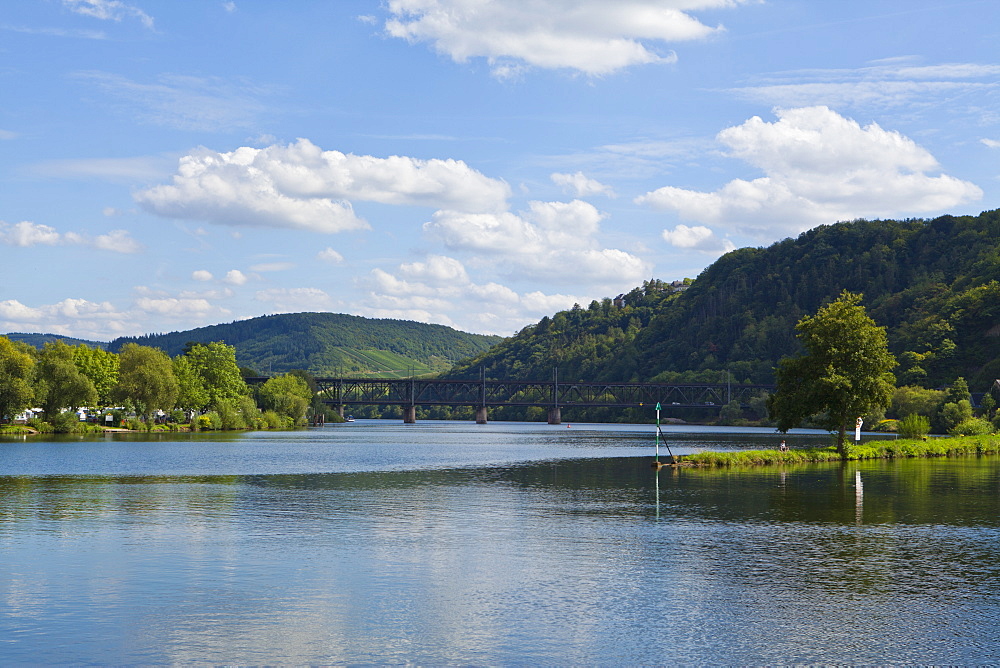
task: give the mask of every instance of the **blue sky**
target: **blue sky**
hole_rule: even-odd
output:
[[[838,220],[972,214],[997,207],[1000,195],[1000,2],[983,1],[863,0],[344,0],[332,1],[20,0],[0,10],[0,332],[50,332],[90,339],[179,330],[280,312],[328,311],[447,324],[468,331],[508,335],[552,312],[626,291],[646,280],[693,277],[728,249],[769,243]]]

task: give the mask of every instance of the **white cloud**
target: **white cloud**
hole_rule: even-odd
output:
[[[495,214],[467,214],[451,211],[438,211],[423,228],[429,235],[442,241],[448,249],[480,255],[480,263],[493,263],[499,273],[514,279],[540,278],[557,283],[598,286],[611,290],[634,285],[649,275],[652,268],[648,263],[629,253],[615,249],[601,249],[598,239],[600,221],[605,215],[588,202],[574,200],[570,202],[529,202],[528,210],[517,214],[506,212]]]
[[[973,184],[945,175],[930,175],[940,169],[932,155],[910,139],[873,123],[864,127],[824,106],[775,111],[779,121],[770,124],[757,117],[718,133],[717,139],[730,150],[730,155],[761,169],[765,175],[751,181],[734,179],[715,192],[702,192],[667,186],[638,197],[635,202],[678,213],[683,218],[721,227],[763,240],[771,240],[821,224],[863,217],[880,217],[937,212],[980,198],[983,192]]]
[[[503,181],[488,178],[457,160],[421,160],[397,156],[382,158],[344,154],[337,151],[323,151],[307,140],[301,139],[294,144],[260,149],[243,147],[229,153],[218,153],[205,149],[182,158],[171,185],[160,185],[138,193],[135,199],[147,210],[167,217],[199,219],[232,225],[287,227],[328,233],[368,228],[367,223],[356,216],[349,200],[377,202],[386,204],[443,207],[463,211],[492,211],[505,209],[509,188]]]
[[[735,249],[735,244],[729,240],[717,237],[711,229],[703,226],[690,227],[679,223],[673,230],[663,230],[662,235],[663,239],[673,246],[679,248],[697,250],[712,253],[727,252]]]
[[[570,69],[594,76],[609,74],[629,66],[651,63],[670,63],[676,61],[676,55],[662,47],[668,43],[704,39],[723,30],[721,26],[709,27],[692,16],[691,11],[737,6],[744,0],[686,0],[682,2],[664,2],[660,0],[632,0],[613,2],[602,0],[535,0],[531,2],[507,2],[496,0],[390,0],[387,7],[392,17],[384,24],[388,34],[414,43],[430,42],[438,53],[446,54],[456,62],[465,62],[472,58],[486,58],[495,76],[505,78],[517,77],[526,67]]]
[[[272,312],[279,313],[288,313],[306,311],[322,311],[333,310],[343,305],[321,289],[315,288],[293,288],[291,289],[273,289],[258,291],[255,296],[257,301],[264,302],[272,305]]]
[[[74,245],[127,254],[133,254],[141,251],[143,246],[131,237],[126,230],[115,230],[91,239],[85,235],[74,232],[61,233],[51,226],[27,221],[11,224],[0,221],[0,242],[11,246],[28,247],[39,245]]]
[[[555,173],[550,175],[551,181],[576,197],[585,197],[595,195],[604,195],[610,197],[615,197],[614,190],[609,186],[603,184],[596,180],[587,177],[579,171],[573,174]]]
[[[431,255],[425,261],[401,264],[394,273],[375,268],[362,286],[368,291],[364,313],[374,317],[389,317],[438,323],[473,331],[509,334],[538,318],[581,301],[582,297],[560,294],[547,295],[539,291],[520,294],[511,288],[492,281],[477,283],[473,281],[464,265],[457,259],[445,256]]]
[[[63,4],[73,12],[99,19],[120,22],[125,18],[134,18],[138,20],[146,27],[150,29],[154,27],[154,19],[140,9],[136,7],[117,0],[63,0]]]
[[[1000,141],[995,140],[987,138],[984,138],[979,141],[989,148],[1000,148]]]
[[[244,285],[250,278],[244,274],[239,270],[234,269],[227,272],[223,282],[232,285]]]
[[[139,253],[142,249],[142,245],[132,238],[126,230],[114,230],[106,234],[96,236],[91,244],[95,248],[115,252],[129,254]]]
[[[222,3],[223,9],[229,13],[234,13],[237,9],[236,3],[232,1],[227,1]]]
[[[128,328],[129,315],[119,311],[108,302],[93,302],[78,298],[68,298],[56,303],[31,307],[27,306],[16,300],[0,301],[0,329],[7,331],[41,331],[63,335],[106,340],[122,333]]]
[[[0,129],[0,141],[11,140],[16,139],[19,135],[16,133],[11,131]]]
[[[212,273],[206,270],[196,270],[192,272],[192,279],[195,280],[204,282],[211,281],[214,277]]]
[[[53,227],[28,221],[24,221],[14,224],[10,224],[0,221],[0,242],[13,246],[26,247],[38,245],[56,245],[62,242],[63,237]]]
[[[344,258],[342,254],[330,247],[328,247],[318,253],[317,254],[317,258],[325,262],[328,262],[332,264],[337,264],[343,262]]]

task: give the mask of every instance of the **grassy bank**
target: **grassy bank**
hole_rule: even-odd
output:
[[[848,446],[847,460],[858,460],[1000,454],[1000,435],[953,437],[922,440],[914,439],[880,440]],[[834,446],[820,448],[793,449],[783,452],[776,450],[754,450],[730,452],[704,452],[679,456],[675,459],[682,464],[706,467],[730,467],[775,464],[789,464],[840,461],[841,457]]]

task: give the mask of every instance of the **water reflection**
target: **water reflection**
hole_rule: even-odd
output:
[[[1000,652],[994,630],[1000,617],[1000,459],[977,458],[736,470],[650,469],[647,457],[594,457],[481,467],[229,475],[88,475],[0,476],[0,653],[7,663],[539,663],[552,664],[725,663],[986,663]],[[474,446],[477,456],[496,444]]]

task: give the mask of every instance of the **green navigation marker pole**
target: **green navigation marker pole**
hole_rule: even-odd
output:
[[[659,460],[659,447],[660,425],[660,415],[661,405],[658,401],[656,405],[656,435],[655,440],[656,446],[655,455],[655,459],[651,466],[653,468],[658,470],[662,465]]]

